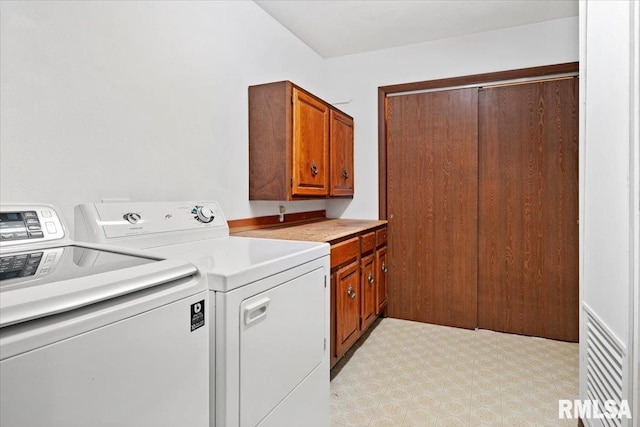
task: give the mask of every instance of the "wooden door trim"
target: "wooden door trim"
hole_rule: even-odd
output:
[[[536,77],[543,77],[558,74],[579,72],[579,62],[566,63],[487,73],[456,77],[425,81],[384,86],[378,87],[378,136],[379,144],[378,148],[379,172],[379,219],[387,219],[387,152],[386,129],[386,107],[385,100],[388,95],[394,93],[454,87],[459,86]]]

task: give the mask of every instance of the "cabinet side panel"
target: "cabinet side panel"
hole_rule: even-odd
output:
[[[291,110],[291,90],[286,81],[249,87],[249,200],[288,200],[288,189],[290,185],[290,166],[286,159],[290,157],[289,140],[291,136],[290,114]]]

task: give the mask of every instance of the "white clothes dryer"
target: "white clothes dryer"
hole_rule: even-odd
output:
[[[215,311],[215,327],[211,329],[210,346],[211,367],[210,372],[210,417],[213,427],[326,427],[330,425],[329,402],[329,357],[328,353],[329,315],[329,245],[324,243],[302,242],[236,237],[231,236],[224,215],[216,202],[176,202],[172,203],[129,203],[85,204],[77,207],[75,212],[76,238],[142,249],[150,254],[171,259],[185,259],[195,264],[206,278],[209,291],[208,305]]]

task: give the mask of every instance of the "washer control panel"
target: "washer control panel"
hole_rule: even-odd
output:
[[[7,280],[16,278],[20,278],[32,276],[40,276],[48,274],[54,270],[61,258],[64,248],[53,248],[49,249],[44,249],[28,253],[19,253],[12,255],[0,257],[0,280]]]
[[[25,244],[60,239],[64,237],[64,229],[56,211],[51,206],[19,206],[4,206],[0,207],[0,245],[4,246],[20,244]]]

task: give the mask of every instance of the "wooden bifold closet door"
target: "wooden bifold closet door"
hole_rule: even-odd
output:
[[[393,254],[389,270],[388,315],[392,317],[474,329],[477,324],[477,144],[477,88],[404,95],[387,98],[387,198],[389,229],[391,234],[388,253]]]
[[[578,78],[567,79],[481,89],[479,93],[479,207],[478,324],[479,328],[578,342],[579,311],[578,282]]]
[[[572,341],[578,340],[578,158],[577,77],[492,87],[457,89],[399,95],[386,97],[386,192],[389,227],[389,291],[388,316],[466,328],[479,328]]]

